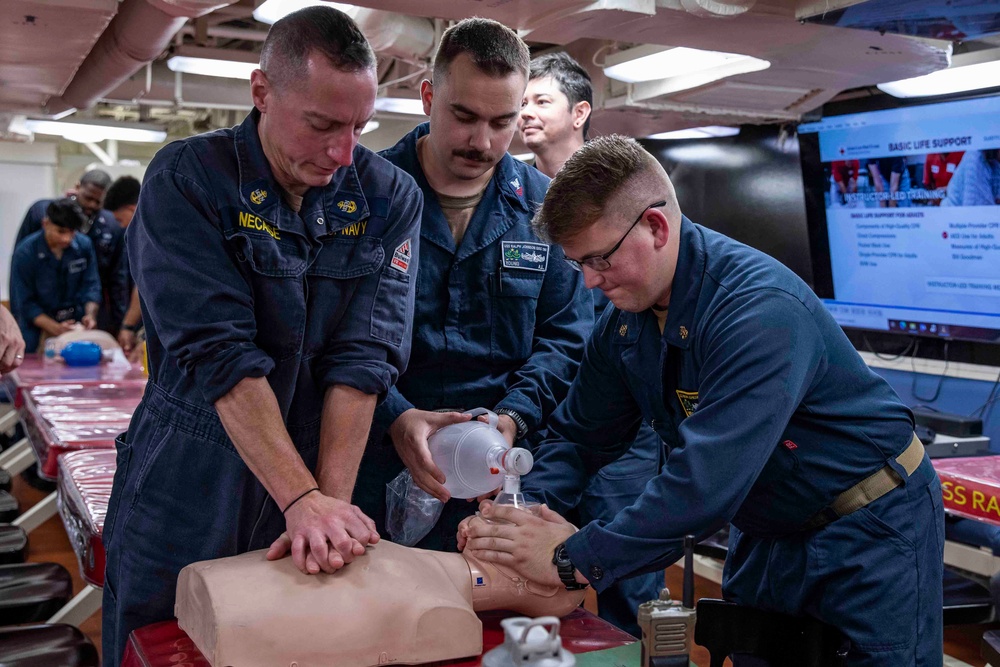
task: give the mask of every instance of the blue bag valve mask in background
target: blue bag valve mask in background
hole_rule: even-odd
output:
[[[96,343],[88,341],[75,341],[67,344],[62,350],[61,355],[68,366],[91,366],[99,364],[102,358],[102,349],[100,345]]]

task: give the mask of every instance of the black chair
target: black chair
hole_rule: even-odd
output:
[[[28,536],[22,527],[5,524],[0,524],[0,565],[4,565],[18,563],[23,563],[26,559],[28,547]]]
[[[99,667],[99,657],[97,649],[89,639],[76,627],[63,624],[25,626],[0,629],[0,666],[9,667]]]
[[[694,546],[694,553],[698,555],[709,557],[724,561],[728,553],[729,531],[729,526],[727,526],[702,541]]]
[[[943,581],[944,604],[943,609],[943,621],[945,626],[988,623],[996,619],[994,594],[991,590],[991,582],[988,578],[945,566]]]
[[[48,619],[72,599],[72,577],[64,567],[56,563],[25,563],[0,566],[0,626],[12,625],[24,623],[37,623]]]
[[[0,523],[10,523],[20,515],[20,505],[17,499],[7,491],[0,491]]]
[[[741,663],[773,667],[843,667],[851,643],[840,631],[815,619],[765,611],[721,600],[702,599],[697,602],[697,619],[695,629],[695,643],[706,648],[710,653],[711,667],[722,667],[726,658],[732,656],[750,656]]]

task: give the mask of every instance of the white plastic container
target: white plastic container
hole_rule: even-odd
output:
[[[427,439],[433,461],[444,473],[446,480],[444,485],[453,498],[469,499],[493,492],[501,486],[505,474],[521,475],[529,472],[533,464],[533,457],[528,450],[511,446],[497,429],[498,415],[482,407],[467,412],[474,417],[484,414],[489,416],[489,424],[476,420],[445,426],[434,433]]]
[[[575,657],[563,647],[559,633],[560,621],[557,617],[547,616],[534,619],[526,617],[516,617],[504,619],[500,622],[504,632],[504,643],[486,653],[481,662],[481,667],[575,667],[576,663]]]

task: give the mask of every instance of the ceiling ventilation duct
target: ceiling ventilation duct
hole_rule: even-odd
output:
[[[354,17],[357,24],[369,41],[374,51],[381,55],[392,56],[407,60],[423,59],[430,57],[436,45],[434,22],[429,19],[382,11],[374,9],[360,8]]]
[[[203,16],[236,0],[123,0],[118,13],[105,30],[60,98],[50,99],[46,107],[46,114],[57,114],[70,109],[83,109],[91,107],[102,97],[125,81],[142,67],[161,54],[175,34],[182,28],[188,19]]]

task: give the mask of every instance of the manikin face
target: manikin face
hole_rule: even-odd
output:
[[[658,302],[669,289],[669,277],[673,268],[665,265],[663,252],[669,233],[666,219],[659,209],[648,209],[634,228],[626,234],[621,246],[607,259],[611,266],[600,272],[583,264],[582,269],[586,288],[599,288],[617,308],[629,312],[642,312]],[[613,224],[601,219],[570,240],[560,244],[568,258],[579,260],[609,252],[628,230],[628,225]]]
[[[493,168],[503,157],[512,141],[525,84],[524,75],[515,72],[503,77],[492,77],[478,69],[467,54],[460,54],[450,65],[447,76],[433,84],[427,81],[422,84],[421,93],[425,111],[430,117],[430,134],[427,140],[431,159],[455,181],[475,180]]]
[[[48,218],[43,218],[43,224],[44,236],[47,244],[52,251],[62,251],[70,246],[77,231],[72,229],[61,227],[51,222]]]
[[[99,212],[103,205],[105,194],[105,190],[91,183],[86,184],[78,184],[76,190],[75,199],[87,217],[92,218]]]
[[[525,91],[518,121],[518,128],[523,143],[536,153],[539,147],[563,143],[571,139],[580,129],[574,127],[575,115],[566,95],[561,92],[553,77],[544,77],[530,80]]]
[[[365,126],[373,115],[377,84],[375,69],[347,72],[337,69],[322,54],[314,53],[307,58],[306,72],[302,81],[292,82],[280,89],[276,88],[261,70],[254,71],[251,78],[251,86],[254,103],[261,115],[258,131],[273,172],[279,183],[292,194],[303,195],[308,188],[328,186],[336,170],[351,165],[353,151]]]

